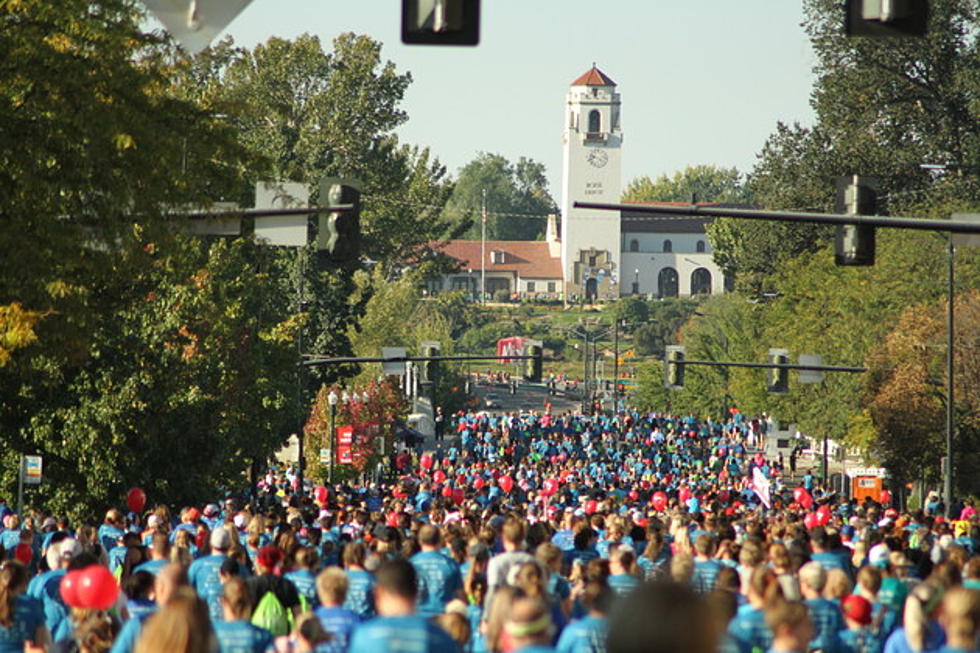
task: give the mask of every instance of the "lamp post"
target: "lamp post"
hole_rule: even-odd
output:
[[[639,270],[637,267],[634,271],[634,278],[632,290],[633,295],[639,295]]]
[[[329,457],[328,480],[332,485],[334,478],[334,461],[336,454],[335,448],[336,424],[336,410],[339,398],[335,391],[331,390],[327,397],[329,408]]]

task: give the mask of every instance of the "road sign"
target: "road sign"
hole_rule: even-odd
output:
[[[305,247],[309,241],[309,215],[283,216],[255,217],[254,232],[256,238],[271,246]],[[256,197],[255,208],[274,209],[304,208],[309,206],[309,189],[307,185],[294,182],[261,181],[256,184]]]
[[[329,464],[330,460],[330,448],[321,448],[319,456],[320,463],[325,465]]]
[[[799,370],[798,381],[801,383],[821,383],[825,380],[823,371],[815,370]],[[823,357],[819,355],[813,355],[801,354],[799,357],[799,364],[806,366],[824,366]]]
[[[143,0],[147,8],[167,29],[176,40],[191,54],[195,54],[208,46],[214,38],[224,30],[252,0],[171,0]]]
[[[388,363],[382,362],[382,370],[384,375],[389,376],[403,376],[406,372],[406,362],[392,362]],[[407,357],[407,349],[403,347],[382,347],[382,358],[388,358]]]
[[[41,483],[42,477],[42,457],[34,455],[27,455],[23,457],[23,482],[26,484],[32,484],[36,485]]]

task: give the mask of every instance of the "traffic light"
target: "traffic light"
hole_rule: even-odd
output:
[[[526,354],[533,357],[525,360],[525,372],[524,376],[527,381],[534,383],[540,383],[542,379],[543,359],[543,351],[540,345],[533,344],[528,346]]]
[[[901,36],[924,36],[927,30],[929,10],[929,0],[847,0],[845,11],[845,33],[850,36],[870,36],[874,37]]]
[[[426,383],[435,384],[438,379],[439,370],[438,361],[434,360],[421,361],[421,382]],[[421,349],[421,355],[425,357],[439,356],[439,348],[433,345],[423,345]]]
[[[480,29],[480,0],[402,0],[402,41],[406,44],[441,45],[467,45],[474,46],[479,43]]]
[[[788,393],[789,389],[789,370],[785,368],[769,368],[767,371],[767,393],[782,394]],[[784,365],[789,364],[788,351],[784,349],[770,349],[768,355],[769,363],[773,365]]]
[[[859,224],[838,225],[835,240],[835,264],[842,266],[874,266],[875,254],[875,227]],[[874,187],[875,183],[874,179],[857,175],[850,175],[838,179],[837,188],[837,211],[849,215],[875,215],[877,208],[877,194]]]
[[[685,364],[684,366],[685,350],[683,346],[675,346],[671,345],[666,347],[666,353],[664,363],[664,379],[665,387],[670,390],[678,390],[683,388],[684,384]]]
[[[350,179],[324,178],[319,185],[319,202],[321,207],[338,207],[342,205],[352,205],[349,209],[331,211],[320,214],[318,219],[317,248],[331,264],[347,265],[358,261],[360,253],[360,192],[358,182]]]

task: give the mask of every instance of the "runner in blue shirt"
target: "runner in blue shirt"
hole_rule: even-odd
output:
[[[579,600],[588,613],[584,618],[573,621],[563,629],[556,648],[557,653],[604,653],[607,628],[606,614],[614,597],[613,591],[603,580],[594,579],[587,582]]]
[[[437,527],[427,524],[419,530],[418,540],[422,551],[409,559],[418,574],[419,584],[418,614],[427,618],[441,614],[446,604],[460,593],[462,582],[457,564],[451,559],[440,552],[442,545],[441,535]]]
[[[4,601],[0,608],[0,653],[20,653],[25,650],[25,643],[31,642],[45,651],[50,641],[50,636],[45,624],[44,612],[41,602],[24,594],[27,588],[28,578],[26,568],[18,562],[7,561],[0,568],[0,601]]]
[[[234,577],[226,581],[220,601],[223,620],[211,620],[218,643],[220,653],[264,653],[273,646],[273,638],[270,632],[249,622],[252,600],[244,579]]]
[[[390,560],[382,563],[376,574],[375,599],[379,617],[360,625],[354,632],[350,647],[351,651],[369,651],[373,653],[393,653],[407,651],[422,653],[458,653],[458,647],[445,631],[415,613],[415,603],[418,592],[418,579],[414,568],[409,562],[402,560]]]
[[[351,610],[363,621],[375,616],[374,588],[375,582],[373,575],[365,569],[366,548],[363,542],[354,542],[345,546],[343,554],[343,561],[349,583],[346,597],[343,607]]]
[[[348,577],[340,568],[328,568],[319,574],[316,580],[317,590],[320,606],[315,610],[315,614],[320,621],[325,631],[331,635],[330,642],[320,645],[317,649],[317,653],[347,653],[353,631],[360,621],[357,614],[343,606],[348,588]]]
[[[316,589],[316,577],[312,570],[318,566],[318,556],[315,549],[311,547],[301,547],[295,555],[295,568],[291,571],[284,574],[285,578],[293,583],[299,593],[305,600],[308,608],[312,610],[319,606]]]
[[[190,565],[188,572],[188,580],[200,598],[207,603],[211,619],[215,622],[222,620],[221,596],[223,591],[220,576],[220,570],[223,563],[228,559],[227,552],[231,545],[231,536],[225,527],[220,527],[211,532],[210,541],[212,553],[196,560]]]
[[[814,635],[810,645],[811,649],[819,649],[829,653],[840,651],[840,643],[838,634],[844,627],[840,611],[836,604],[822,597],[822,592],[826,583],[826,569],[818,562],[809,562],[798,570],[800,589],[810,614]]]

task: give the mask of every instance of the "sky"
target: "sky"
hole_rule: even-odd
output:
[[[711,164],[750,171],[762,146],[779,121],[813,124],[809,99],[815,58],[801,26],[803,0],[482,0],[481,43],[475,47],[404,46],[400,40],[401,0],[253,0],[224,31],[247,48],[273,37],[291,38],[307,32],[318,35],[327,50],[333,38],[344,31],[366,34],[383,43],[382,57],[395,63],[399,72],[410,71],[413,81],[402,104],[410,119],[398,131],[401,141],[429,147],[453,175],[481,151],[501,154],[513,162],[523,155],[545,164],[554,199],[560,198],[562,109],[570,83],[594,63],[616,82],[622,97],[623,187],[635,177],[669,175],[690,165]]]

